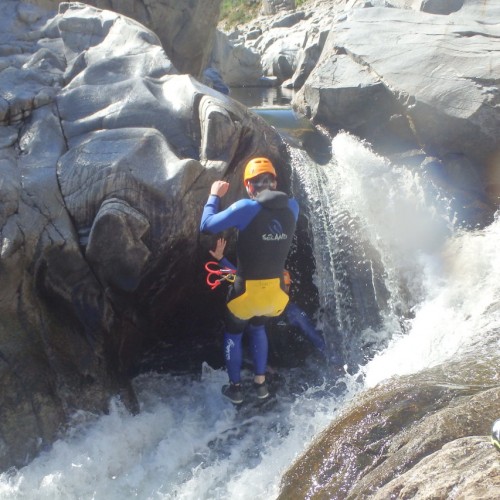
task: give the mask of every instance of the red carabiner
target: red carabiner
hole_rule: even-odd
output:
[[[213,290],[223,282],[221,281],[226,281],[233,282],[234,280],[236,271],[228,268],[220,268],[219,262],[210,261],[205,264],[205,268],[208,274],[207,275],[206,281],[208,285]],[[221,277],[219,279],[215,278],[216,275]],[[216,268],[213,267],[216,266]]]

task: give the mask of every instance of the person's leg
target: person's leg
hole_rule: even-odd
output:
[[[255,318],[250,321],[247,330],[250,337],[250,344],[254,366],[254,386],[258,398],[261,399],[267,398],[269,394],[266,384],[265,376],[267,367],[268,345],[268,340],[265,328],[265,321]]]
[[[230,384],[223,386],[222,391],[223,395],[229,399],[233,404],[239,404],[243,402],[243,394],[241,384],[241,370],[243,354],[242,341],[243,331],[247,322],[238,319],[227,310],[226,313],[226,329],[224,333],[224,339],[223,343],[225,363],[229,378]]]
[[[256,324],[251,321],[248,326],[247,330],[250,337],[250,345],[254,366],[255,377],[254,382],[261,383],[265,381],[265,375],[267,367],[268,347],[268,340],[264,324],[260,323]]]
[[[226,331],[224,334],[224,357],[230,382],[234,384],[239,384],[241,381],[242,349],[242,332],[233,334]]]
[[[247,322],[237,317],[226,307],[225,318],[225,329],[223,346],[224,352],[224,357],[229,377],[231,383],[235,384],[239,384],[241,380],[241,370],[243,355],[242,338]],[[228,295],[228,302],[229,302],[244,292],[244,284],[241,280],[237,279],[233,285],[229,290]]]

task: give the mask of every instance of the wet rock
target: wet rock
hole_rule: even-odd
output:
[[[238,103],[187,75],[180,75],[166,55],[156,35],[131,19],[79,3],[63,3],[56,17],[47,19],[40,15],[23,15],[22,30],[15,10],[17,2],[2,3],[3,40],[8,42],[0,61],[4,120],[0,130],[0,269],[2,285],[0,292],[0,435],[0,468],[24,464],[54,440],[73,411],[105,412],[111,395],[120,394],[132,410],[135,398],[127,379],[144,341],[152,337],[181,342],[174,318],[182,304],[188,303],[193,318],[192,297],[197,293],[204,255],[213,240],[197,234],[201,211],[213,180],[224,178],[232,183],[225,204],[242,195],[241,170],[250,156],[268,155],[286,180],[285,147],[275,130]],[[23,52],[11,52],[12,40],[25,39]],[[28,24],[34,18],[36,29]]]
[[[497,454],[491,445],[488,438],[483,436],[474,436],[459,439],[447,444],[440,450],[423,459],[409,472],[398,477],[379,490],[373,495],[374,499],[380,500],[388,498],[413,498],[417,497],[428,498],[433,497],[446,498],[452,495],[463,498],[471,498],[494,499],[500,490],[500,477],[498,473]]]
[[[311,496],[334,498],[384,498],[447,497],[453,495],[465,498],[474,497],[473,492],[484,494],[483,498],[494,499],[497,495],[499,483],[495,472],[498,453],[488,441],[491,423],[495,420],[500,402],[500,390],[494,379],[498,358],[479,362],[473,356],[460,362],[450,363],[411,376],[396,377],[365,392],[325,431],[302,457],[297,460],[284,477],[279,498],[304,498]]]

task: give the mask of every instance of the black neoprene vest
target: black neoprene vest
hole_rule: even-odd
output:
[[[255,198],[263,206],[260,211],[245,229],[239,231],[237,244],[238,264],[238,276],[244,280],[267,279],[282,277],[285,263],[292,241],[296,225],[294,214],[288,205],[288,197],[284,192],[265,190]]]

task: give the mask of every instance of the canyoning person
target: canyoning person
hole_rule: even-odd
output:
[[[282,314],[277,317],[270,320],[270,323],[278,329],[290,331],[290,328],[296,328],[306,338],[311,342],[314,347],[324,354],[326,346],[321,332],[316,328],[311,320],[305,312],[293,301],[290,299]],[[237,269],[224,255],[224,251],[227,243],[223,237],[217,240],[215,250],[209,250],[210,254],[218,261],[220,266],[229,269]],[[284,291],[290,296],[291,277],[290,273],[286,268],[283,272]]]
[[[200,227],[201,232],[216,234],[230,228],[238,229],[236,277],[228,292],[223,345],[225,361],[230,383],[222,388],[222,394],[235,404],[243,403],[243,392],[241,382],[241,368],[243,359],[242,337],[245,330],[249,333],[254,369],[254,388],[259,399],[266,399],[269,395],[265,376],[267,367],[268,345],[265,324],[269,318],[278,316],[284,311],[289,299],[285,289],[283,271],[295,230],[299,209],[297,201],[277,189],[277,175],[273,165],[269,159],[261,157],[251,159],[245,167],[243,181],[249,198],[239,200],[223,211],[219,211],[221,199],[229,190],[229,182],[216,181],[212,184],[209,197],[203,211]]]

